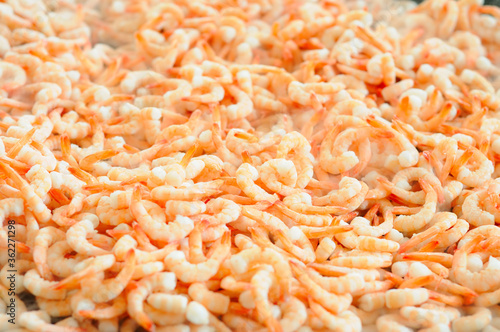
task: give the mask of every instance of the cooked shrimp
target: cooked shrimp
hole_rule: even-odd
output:
[[[164,223],[166,218],[161,208],[153,202],[146,201],[142,201],[139,187],[135,187],[131,207],[130,207],[132,214],[136,217],[139,224],[143,230],[147,233],[150,238],[167,242],[178,241],[185,237],[193,230],[194,226],[192,220],[185,216],[177,215],[175,221],[168,224]],[[149,207],[149,211],[154,212],[155,208],[158,212],[154,214],[155,218],[154,219],[146,207],[147,205]]]
[[[154,330],[155,326],[153,322],[144,311],[144,305],[143,303],[150,294],[155,291],[169,292],[176,288],[176,281],[175,274],[168,272],[162,272],[142,279],[137,283],[137,287],[129,292],[127,296],[127,308],[129,315],[133,318],[144,328],[149,331]]]
[[[186,261],[185,254],[181,251],[175,251],[168,255],[164,260],[165,266],[173,272],[182,282],[202,282],[207,280],[216,274],[222,261],[227,257],[230,247],[230,238],[229,233],[226,232],[216,243],[211,257],[204,262],[196,264],[192,264]]]

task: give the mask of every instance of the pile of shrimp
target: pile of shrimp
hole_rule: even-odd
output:
[[[500,174],[500,37],[500,10],[477,0],[428,0],[419,5],[407,2],[319,0],[177,0],[4,0],[0,6],[0,331],[89,331],[418,331],[500,331]],[[16,258],[10,257],[7,248],[13,237],[11,224],[15,224]],[[14,319],[7,309],[13,301],[16,307]]]

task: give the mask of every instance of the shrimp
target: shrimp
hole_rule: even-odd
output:
[[[357,239],[357,246],[356,244],[357,249],[369,251],[395,252],[399,250],[400,246],[398,242],[382,239],[378,239],[373,237],[365,236],[359,236]]]
[[[480,331],[488,325],[492,321],[492,316],[491,311],[487,308],[476,307],[472,307],[467,310],[472,314],[470,316],[466,316],[455,319],[452,323],[452,327],[453,331]]]
[[[72,315],[72,309],[70,303],[71,297],[67,297],[63,300],[50,300],[43,298],[37,297],[37,303],[40,309],[46,312],[53,317],[64,317]]]
[[[81,262],[75,266],[75,273],[69,276],[57,283],[53,288],[57,290],[64,290],[69,288],[73,288],[77,287],[80,282],[87,276],[96,275],[96,279],[102,279],[103,275],[102,272],[110,268],[116,261],[115,257],[112,255],[103,255],[101,256],[91,257]]]
[[[337,206],[343,205],[350,213],[356,209],[364,202],[365,198],[368,193],[369,189],[367,185],[363,182],[353,178],[344,177],[339,184],[341,188],[337,191],[331,191],[328,195],[321,197],[317,197],[313,200],[313,204],[329,205],[330,204]],[[349,188],[350,183],[353,187]]]
[[[481,191],[479,192],[475,192],[467,196],[464,201],[462,205],[462,217],[472,225],[477,227],[487,225],[495,225],[495,216],[480,207],[480,202],[484,200],[487,195],[487,191]]]
[[[143,278],[137,283],[137,287],[129,292],[127,296],[127,310],[130,316],[136,320],[139,324],[148,331],[153,331],[155,326],[152,320],[144,311],[144,305],[143,303],[152,292],[157,291],[169,292],[175,289],[177,282],[174,273],[168,272],[162,272]]]
[[[262,225],[267,229],[271,231],[278,230],[285,231],[283,232],[288,232],[288,227],[283,221],[272,214],[262,211],[255,209],[255,208],[243,206],[242,209],[242,215],[246,217],[254,220],[258,223]]]
[[[208,189],[202,189],[198,187],[194,186],[189,187],[185,188],[176,188],[169,185],[164,186],[160,186],[156,187],[151,190],[151,197],[155,200],[161,201],[176,200],[181,200],[185,201],[198,200],[204,199],[217,194],[220,190],[210,188]]]
[[[81,316],[87,318],[102,320],[107,319],[111,319],[119,316],[125,313],[127,309],[126,298],[122,295],[117,297],[113,300],[111,305],[106,307],[92,310],[81,310],[77,313]]]
[[[21,314],[19,318],[19,325],[25,327],[29,330],[42,331],[67,332],[79,332],[84,330],[78,328],[59,326],[54,325],[50,323],[50,316],[44,311],[29,311]]]
[[[297,171],[293,162],[285,159],[273,159],[266,162],[259,167],[260,178],[265,185],[272,191],[284,196],[291,195],[298,192],[298,190],[294,188],[297,182]]]
[[[387,314],[382,316],[377,319],[376,324],[377,330],[383,330],[394,331],[407,332],[414,331],[403,324],[401,323],[405,322],[408,322],[402,316],[395,314]]]
[[[227,313],[229,307],[230,299],[228,296],[221,294],[209,291],[204,284],[200,283],[194,283],[189,286],[188,293],[191,298],[195,301],[203,305],[206,309],[215,314],[223,314]]]
[[[497,288],[500,283],[500,277],[495,269],[484,269],[478,272],[472,272],[467,269],[467,254],[471,252],[474,247],[484,238],[480,233],[479,235],[474,235],[472,239],[464,244],[460,249],[455,252],[450,277],[454,281],[477,292],[488,292]]]
[[[211,227],[215,226],[229,223],[237,220],[241,213],[241,207],[237,204],[230,200],[225,199],[219,197],[211,200],[206,204],[207,210],[211,215],[205,215],[201,214],[194,218],[197,219],[201,218],[208,221]]]
[[[105,255],[109,253],[109,252],[93,245],[86,239],[87,234],[93,234],[95,226],[94,226],[93,222],[87,219],[84,219],[69,228],[66,234],[66,240],[68,244],[72,247],[74,251],[83,255]]]
[[[148,304],[154,308],[174,314],[184,314],[187,308],[188,300],[187,296],[170,294],[158,293],[148,295],[147,300]]]
[[[320,215],[302,214],[294,211],[285,206],[282,202],[278,201],[275,205],[278,210],[286,216],[290,218],[297,224],[309,226],[315,226],[319,227],[332,224],[333,218],[329,215]],[[330,207],[325,207],[326,209]]]
[[[53,287],[59,283],[54,281],[49,281],[42,279],[36,269],[32,269],[27,272],[24,277],[24,286],[28,291],[36,296],[42,297],[47,299],[56,300],[61,300],[65,298],[67,292],[64,288],[59,290],[55,289]]]
[[[360,319],[352,311],[347,310],[337,315],[332,314],[310,298],[308,298],[309,304],[312,311],[321,321],[328,330],[342,332],[360,332],[362,329],[362,324]]]
[[[130,208],[132,213],[141,227],[151,239],[169,242],[180,240],[188,235],[193,230],[194,226],[193,221],[188,217],[177,215],[174,222],[166,224],[164,222],[166,218],[159,206],[151,202],[144,203],[141,199],[140,187],[135,187]],[[160,211],[154,214],[156,218],[153,218],[150,213],[154,212],[154,208]],[[149,208],[149,213],[147,207]]]
[[[51,211],[47,207],[33,189],[17,172],[4,162],[0,161],[0,170],[5,174],[14,182],[16,188],[20,191],[22,196],[33,213],[39,222],[43,223],[47,223],[50,219],[52,215]]]
[[[170,270],[183,282],[202,282],[208,280],[216,274],[221,264],[228,255],[230,247],[230,235],[227,231],[220,239],[218,239],[214,245],[214,250],[211,257],[204,262],[196,264],[192,264],[187,261],[183,252],[181,251],[175,251],[169,254],[164,260],[165,266]]]
[[[412,306],[401,307],[400,312],[401,316],[416,323],[424,326],[429,327],[440,324],[449,324],[450,320],[446,313],[435,310],[429,309],[424,309]]]
[[[177,200],[169,200],[165,202],[165,213],[167,217],[171,218],[175,218],[176,215],[187,216],[199,215],[205,212],[208,206],[203,202],[193,202]]]
[[[168,245],[160,249],[151,251],[145,251],[136,249],[138,244],[136,240],[127,234],[120,237],[113,247],[112,251],[114,255],[118,261],[124,261],[128,252],[131,249],[135,249],[136,257],[136,264],[144,264],[148,263],[155,262],[162,260],[169,254],[177,249],[178,243],[173,243]]]
[[[386,306],[391,309],[396,308],[400,308],[406,306],[417,305],[421,304],[425,302],[429,299],[429,293],[427,289],[421,288],[415,289],[394,289],[387,291],[385,295],[386,299]]]
[[[73,252],[73,248],[68,244],[66,240],[56,242],[49,247],[47,251],[46,262],[51,273],[58,277],[64,278],[70,276],[73,272],[76,266],[79,262],[83,260],[83,256],[78,254],[73,257],[66,257]]]
[[[245,163],[238,168],[236,175],[236,180],[239,186],[245,193],[249,197],[257,201],[266,201],[273,202],[278,199],[276,194],[271,195],[266,192],[261,188],[254,183],[259,177],[259,173],[256,168],[249,164]]]
[[[307,274],[304,269],[299,262],[292,260],[290,262],[292,270],[299,280],[303,285],[306,289],[312,298],[318,303],[329,309],[333,313],[337,314],[347,309],[350,305],[352,301],[352,295],[345,293],[341,295],[337,295],[329,292],[322,288],[311,279]]]
[[[292,81],[288,86],[288,93],[291,100],[301,105],[310,105],[312,101],[312,97],[314,96],[319,99],[318,102],[323,103],[327,101],[326,96],[334,94],[345,88],[345,85],[341,83],[327,82],[329,83],[306,83],[304,84],[297,81]]]
[[[103,281],[102,283],[98,285],[97,289],[93,289],[92,294],[92,300],[96,303],[100,303],[107,302],[116,298],[120,295],[127,285],[131,279],[134,272],[136,262],[135,255],[135,251],[131,249],[127,254],[125,260],[125,264],[123,268],[118,274],[115,278],[108,279]]]
[[[468,146],[466,152],[461,156],[465,157],[470,151],[471,157],[469,158],[460,158],[455,164],[450,173],[455,176],[457,180],[463,183],[464,185],[472,187],[478,187],[490,178],[494,170],[492,162],[478,149],[470,146]],[[465,165],[469,159],[474,165],[474,170],[468,169]],[[459,147],[464,147],[460,142]]]
[[[426,230],[415,235],[408,241],[402,247],[399,252],[403,252],[414,246],[418,243],[423,243],[427,240],[432,238],[438,234],[445,231],[456,224],[457,220],[456,214],[451,213],[443,212],[439,212],[435,214],[430,223],[432,226],[426,229]]]
[[[48,248],[52,245],[59,241],[65,240],[66,234],[62,231],[54,227],[50,226],[49,227],[45,227],[39,230],[35,238],[33,252],[33,260],[35,263],[40,276],[47,280],[53,280],[52,274],[49,267],[47,262],[48,254]]]
[[[24,202],[22,198],[5,198],[7,199],[0,200],[1,204],[0,213],[0,225],[3,225],[4,222],[7,217],[18,217],[22,215],[24,211]]]
[[[44,199],[52,186],[52,182],[49,174],[47,170],[38,164],[31,167],[29,171],[25,175],[30,184],[33,188],[35,192],[40,198]]]
[[[255,302],[256,308],[260,316],[260,320],[267,326],[270,331],[279,331],[280,327],[279,323],[276,319],[271,312],[271,306],[268,298],[269,292],[273,284],[273,277],[269,270],[261,268],[258,272],[254,274],[251,280],[251,293]]]
[[[235,121],[241,119],[243,119],[253,113],[253,103],[250,97],[243,91],[234,86],[228,86],[226,88],[229,94],[235,98],[237,102],[236,104],[230,105],[226,108],[226,113],[228,120]]]
[[[369,127],[365,130],[353,129],[344,130],[341,134],[339,131],[340,129],[338,125],[328,132],[328,133],[321,144],[320,151],[319,160],[321,168],[331,174],[338,174],[346,172],[352,169],[359,163],[364,163],[365,161],[359,159],[354,152],[347,149],[355,142],[361,142],[361,144],[368,144],[370,138],[383,137],[388,136],[381,129]],[[365,154],[364,158],[369,159],[369,155]],[[361,151],[361,145],[360,146],[360,153]]]
[[[314,250],[309,240],[301,230],[297,227],[293,227],[286,233],[281,230],[277,230],[274,235],[279,239],[285,250],[293,255],[305,263],[312,263],[315,259]],[[296,244],[292,243],[295,242]]]
[[[419,182],[426,194],[425,202],[421,210],[417,213],[411,216],[399,216],[394,219],[394,228],[399,231],[407,233],[409,232],[413,232],[424,227],[428,223],[430,222],[437,208],[437,195],[435,191],[431,186],[428,181],[424,179],[420,179]]]
[[[307,193],[303,193],[303,192],[287,196],[283,199],[283,203],[290,209],[298,213],[307,214],[341,214],[347,212],[346,208],[339,206],[313,206],[311,196]]]

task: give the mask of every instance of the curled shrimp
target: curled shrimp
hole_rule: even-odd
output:
[[[237,204],[230,200],[218,197],[218,198],[210,200],[206,205],[207,210],[210,214],[204,215],[200,215],[196,216],[196,220],[197,219],[201,218],[208,221],[211,227],[232,222],[238,219],[241,213],[241,207]]]
[[[26,202],[39,222],[45,223],[49,221],[52,215],[50,210],[46,206],[41,199],[35,192],[31,186],[13,169],[8,165],[3,162],[0,162],[0,168],[4,174],[5,174],[14,182],[16,187],[21,193]]]
[[[52,280],[52,274],[49,267],[47,263],[48,254],[47,252],[49,247],[55,243],[63,240],[66,238],[66,234],[62,231],[56,228],[50,226],[41,229],[37,234],[35,238],[34,246],[33,251],[33,261],[35,262],[37,269],[39,273],[44,279],[48,280]]]
[[[131,212],[135,217],[141,227],[151,239],[160,240],[168,242],[177,241],[187,236],[193,230],[194,226],[193,221],[187,217],[179,215],[177,215],[175,221],[168,224],[165,224],[166,217],[161,208],[153,202],[146,201],[142,201],[141,197],[140,188],[136,187],[133,194],[131,208],[130,206]],[[155,212],[157,210],[153,218],[151,214]]]
[[[254,183],[259,177],[259,173],[256,168],[246,162],[240,166],[236,172],[236,180],[239,186],[245,193],[249,197],[257,201],[266,201],[273,202],[278,199],[275,193],[274,195],[269,194],[263,189]]]
[[[114,299],[118,297],[125,288],[131,279],[134,272],[135,266],[135,250],[130,250],[127,255],[123,269],[119,272],[115,278],[105,280],[95,288],[92,292],[92,300],[96,303],[100,303],[107,302]]]
[[[67,242],[75,251],[84,255],[104,255],[108,254],[108,251],[95,246],[90,243],[86,238],[87,234],[93,234],[95,226],[94,226],[93,222],[87,219],[84,219],[69,228],[66,234],[66,238]]]
[[[174,274],[170,272],[163,272],[151,276],[145,277],[137,283],[137,287],[129,292],[127,296],[127,310],[130,316],[136,320],[142,327],[149,331],[154,330],[155,325],[151,319],[144,311],[144,300],[154,291],[159,291],[168,292],[174,290],[177,282]]]
[[[311,279],[306,273],[300,263],[292,260],[290,262],[292,270],[299,280],[307,290],[311,297],[313,299],[319,304],[327,308],[332,312],[336,314],[340,313],[346,310],[350,305],[352,301],[352,296],[349,294],[345,294],[339,295],[329,292],[322,288]]]
[[[186,257],[182,251],[175,251],[167,256],[164,261],[166,267],[172,271],[182,282],[202,282],[207,280],[216,274],[222,261],[226,258],[229,252],[230,244],[230,237],[227,231],[216,243],[212,256],[204,262],[196,264],[192,264],[186,261]]]
[[[414,215],[410,216],[397,216],[394,220],[394,226],[396,230],[403,232],[413,232],[423,227],[430,222],[433,216],[436,211],[437,205],[437,195],[435,191],[427,181],[422,178],[419,182],[426,194],[425,202],[423,208],[419,212]]]

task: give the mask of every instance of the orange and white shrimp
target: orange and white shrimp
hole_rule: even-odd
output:
[[[91,235],[94,234],[95,225],[89,219],[85,219],[80,221],[69,228],[66,233],[66,240],[68,244],[72,247],[74,251],[83,255],[93,255],[93,256],[110,254],[105,250],[93,245],[86,239],[87,235]]]
[[[211,227],[215,226],[229,223],[237,220],[241,213],[241,207],[237,204],[230,200],[218,197],[207,202],[206,207],[208,214],[201,214],[195,217],[195,219],[200,219],[207,220]]]
[[[294,188],[297,182],[297,171],[293,162],[285,159],[272,159],[259,166],[259,171],[262,182],[272,191],[284,196],[287,196],[298,192],[298,189]]]
[[[408,203],[420,205],[425,203],[426,194],[424,190],[414,191],[407,190],[412,182],[417,181],[422,178],[426,179],[435,191],[438,196],[438,200],[442,202],[443,189],[437,178],[432,173],[421,167],[412,167],[410,168],[406,168],[396,173],[392,181],[392,185],[388,183],[382,178],[380,180],[382,185],[388,188],[392,193]]]
[[[343,177],[339,184],[341,189],[332,191],[325,196],[313,198],[312,202],[315,204],[341,206],[345,208],[350,212],[356,210],[364,201],[369,189],[367,185],[363,181],[359,181],[355,178]],[[350,183],[355,188],[349,188]]]
[[[336,314],[340,313],[347,309],[350,305],[352,301],[352,296],[347,293],[341,295],[337,295],[329,292],[321,287],[312,280],[307,274],[301,264],[293,260],[290,261],[292,270],[298,279],[305,288],[312,298],[317,302],[327,308],[332,312]]]
[[[73,327],[58,326],[50,323],[50,316],[44,311],[38,310],[40,311],[28,311],[21,314],[18,321],[19,325],[25,327],[29,330],[42,331],[67,332],[77,332],[81,331],[81,329]]]
[[[247,196],[257,201],[266,201],[273,202],[277,200],[278,198],[276,194],[270,195],[263,189],[254,183],[259,177],[259,173],[257,169],[251,165],[247,163],[243,163],[236,172],[236,180],[240,189],[244,191]]]
[[[27,75],[23,68],[13,63],[2,61],[0,64],[1,77],[0,75],[1,89],[3,90],[10,91],[25,85],[27,79]],[[6,9],[11,9],[8,5]]]
[[[125,263],[122,269],[116,276],[116,277],[105,280],[92,290],[92,294],[91,299],[96,303],[100,303],[107,302],[114,299],[119,296],[128,284],[131,279],[134,272],[136,260],[135,259],[135,250],[131,250],[127,253],[127,257],[125,259]]]
[[[271,309],[271,305],[269,301],[269,293],[275,279],[270,271],[264,268],[260,268],[253,276],[251,280],[251,286],[252,284],[251,293],[253,298],[256,306],[256,309],[260,316],[260,321],[267,326],[270,330],[275,331],[279,330],[279,323],[276,319],[272,314]]]
[[[290,152],[294,151],[294,156],[293,161],[297,170],[297,179],[296,188],[305,188],[312,178],[313,166],[311,153],[310,155],[311,148],[310,144],[304,136],[297,132],[294,131],[285,135],[278,146],[278,150],[275,158],[286,158]]]
[[[73,248],[70,247],[67,241],[63,240],[55,243],[48,248],[46,258],[48,267],[51,273],[58,277],[63,278],[67,277],[73,273],[77,264],[83,260],[83,255],[78,254],[73,257],[66,257],[73,252]]]
[[[161,261],[169,254],[177,249],[177,244],[171,244],[164,247],[160,249],[151,251],[146,251],[137,249],[138,243],[133,237],[127,234],[120,237],[111,250],[118,261],[124,261],[127,256],[126,256],[130,249],[134,249],[136,254],[136,262],[138,265],[137,269],[142,264]],[[156,268],[156,264],[151,266]],[[139,272],[136,273],[140,274]]]
[[[292,219],[294,223],[306,227],[326,227],[332,223],[333,219],[329,214],[305,214],[297,212],[289,208],[282,202],[279,201],[275,203],[276,208],[284,215]],[[330,213],[331,211],[338,212],[343,208],[329,207],[330,206],[325,207],[307,206],[308,207],[319,209],[323,208],[322,213]],[[322,231],[326,233],[330,231],[322,229],[324,230],[318,230],[318,234]]]
[[[33,250],[33,261],[35,262],[37,269],[39,273],[44,279],[48,280],[52,280],[52,274],[49,267],[47,263],[48,255],[47,251],[49,247],[55,243],[66,239],[66,234],[59,229],[51,226],[45,227],[39,230],[35,238]]]
[[[481,202],[484,202],[487,196],[486,190],[482,190],[484,191],[474,192],[466,197],[462,205],[462,218],[469,222],[472,225],[477,227],[487,225],[495,225],[495,216],[480,206]]]
[[[133,318],[144,328],[149,331],[153,331],[155,326],[152,320],[144,311],[144,302],[152,292],[157,291],[169,292],[175,289],[177,282],[174,274],[170,272],[164,272],[156,274],[144,278],[137,282],[137,287],[129,292],[127,296],[127,310],[129,315]]]
[[[52,186],[51,178],[48,171],[40,165],[38,164],[31,167],[29,171],[25,175],[27,180],[28,180],[36,193],[40,198],[45,199],[48,193]]]
[[[31,209],[33,213],[39,222],[45,223],[49,221],[52,215],[51,212],[43,202],[41,198],[37,195],[31,186],[13,169],[8,165],[0,161],[0,170],[4,173],[14,182],[15,186],[21,193],[26,202],[27,206]]]
[[[166,312],[174,314],[184,314],[186,311],[188,302],[188,298],[184,295],[171,294],[159,293],[155,293],[147,296],[147,303],[156,309]]]
[[[43,298],[37,297],[37,303],[40,309],[48,313],[52,317],[64,317],[72,315],[72,309],[70,303],[71,296],[70,296],[63,300],[51,300]]]
[[[140,196],[141,196],[140,189],[137,187],[134,191],[130,208],[132,214],[137,220],[141,227],[151,239],[164,241],[167,242],[177,241],[187,236],[193,230],[194,226],[193,221],[188,217],[177,215],[175,221],[165,225],[166,217],[161,207],[154,203],[149,201],[143,201]]]
[[[424,288],[419,288],[415,289],[394,289],[390,290],[385,293],[386,301],[386,307],[392,309],[397,308],[401,308],[405,306],[417,305],[421,304],[425,302],[429,299],[429,291]]]
[[[500,277],[495,269],[484,269],[478,272],[472,272],[467,269],[467,256],[478,243],[483,239],[483,235],[474,235],[471,240],[462,245],[459,250],[456,251],[453,259],[452,270],[451,268],[450,279],[477,292],[488,292],[497,288],[500,283]]]
[[[492,320],[492,316],[491,312],[488,308],[480,307],[471,307],[466,310],[470,313],[470,315],[457,318],[452,323],[452,327],[453,331],[461,332],[464,331],[479,331],[486,327]]]
[[[421,186],[426,193],[425,203],[420,211],[413,215],[409,216],[397,216],[394,220],[394,228],[399,231],[406,233],[410,232],[410,233],[422,228],[430,222],[437,208],[437,195],[435,191],[427,181],[422,178],[419,182]]]
[[[196,264],[192,264],[187,261],[183,251],[175,251],[168,255],[164,260],[165,265],[170,271],[174,272],[178,279],[184,282],[202,282],[208,280],[216,274],[221,264],[229,253],[230,245],[230,236],[227,231],[214,245],[214,250],[211,257],[204,262]]]
[[[479,149],[469,146],[468,146],[466,151],[459,157],[451,171],[452,175],[456,176],[456,179],[464,184],[464,185],[472,187],[478,187],[490,178],[494,170],[493,164]],[[472,164],[473,170],[469,169],[466,165],[468,163]]]
[[[228,296],[214,292],[210,291],[204,284],[200,283],[194,283],[189,286],[188,293],[191,298],[195,301],[203,305],[206,309],[215,314],[224,314],[228,311],[230,300]]]
[[[301,261],[307,264],[308,263],[314,262],[315,258],[314,249],[308,238],[305,235],[300,228],[294,226],[286,233],[281,230],[277,230],[275,233],[276,238],[280,241],[280,243],[286,251],[290,253],[296,257]]]
[[[53,288],[56,290],[63,290],[73,288],[77,288],[82,280],[84,280],[86,277],[95,279],[93,280],[99,282],[104,278],[104,274],[102,272],[112,267],[116,263],[116,258],[112,255],[102,255],[88,258],[77,264],[74,269],[75,273],[69,276],[57,283]],[[83,284],[82,286],[87,286],[87,284]]]
[[[309,305],[312,311],[321,321],[328,330],[342,332],[360,332],[362,329],[362,324],[360,318],[351,311],[346,310],[341,313],[334,315],[317,303],[310,298],[308,298]]]
[[[173,200],[169,200],[165,202],[165,213],[168,218],[175,218],[176,215],[189,216],[198,215],[203,213],[207,210],[207,206],[204,202],[196,201],[191,202],[189,201]]]
[[[103,224],[115,226],[124,223],[128,224],[132,223],[133,219],[131,212],[128,208],[119,208],[119,206],[113,206],[113,199],[109,196],[104,196],[99,199],[96,209],[96,213],[100,220]]]
[[[336,93],[345,88],[345,86],[341,83],[327,82],[329,83],[306,83],[304,84],[297,81],[292,81],[288,86],[288,94],[292,101],[304,106],[311,105],[313,101],[313,95],[317,98],[320,103],[323,103],[327,101],[328,95],[332,95]]]
[[[65,298],[67,292],[63,289],[59,290],[53,288],[59,283],[54,281],[48,281],[42,278],[39,274],[36,269],[32,269],[25,274],[24,279],[24,287],[32,294],[36,296],[54,300],[61,300]]]
[[[228,93],[236,99],[236,103],[228,106],[225,111],[227,116],[228,120],[234,121],[239,119],[243,119],[253,113],[253,103],[251,98],[243,91],[232,85],[226,87]]]

